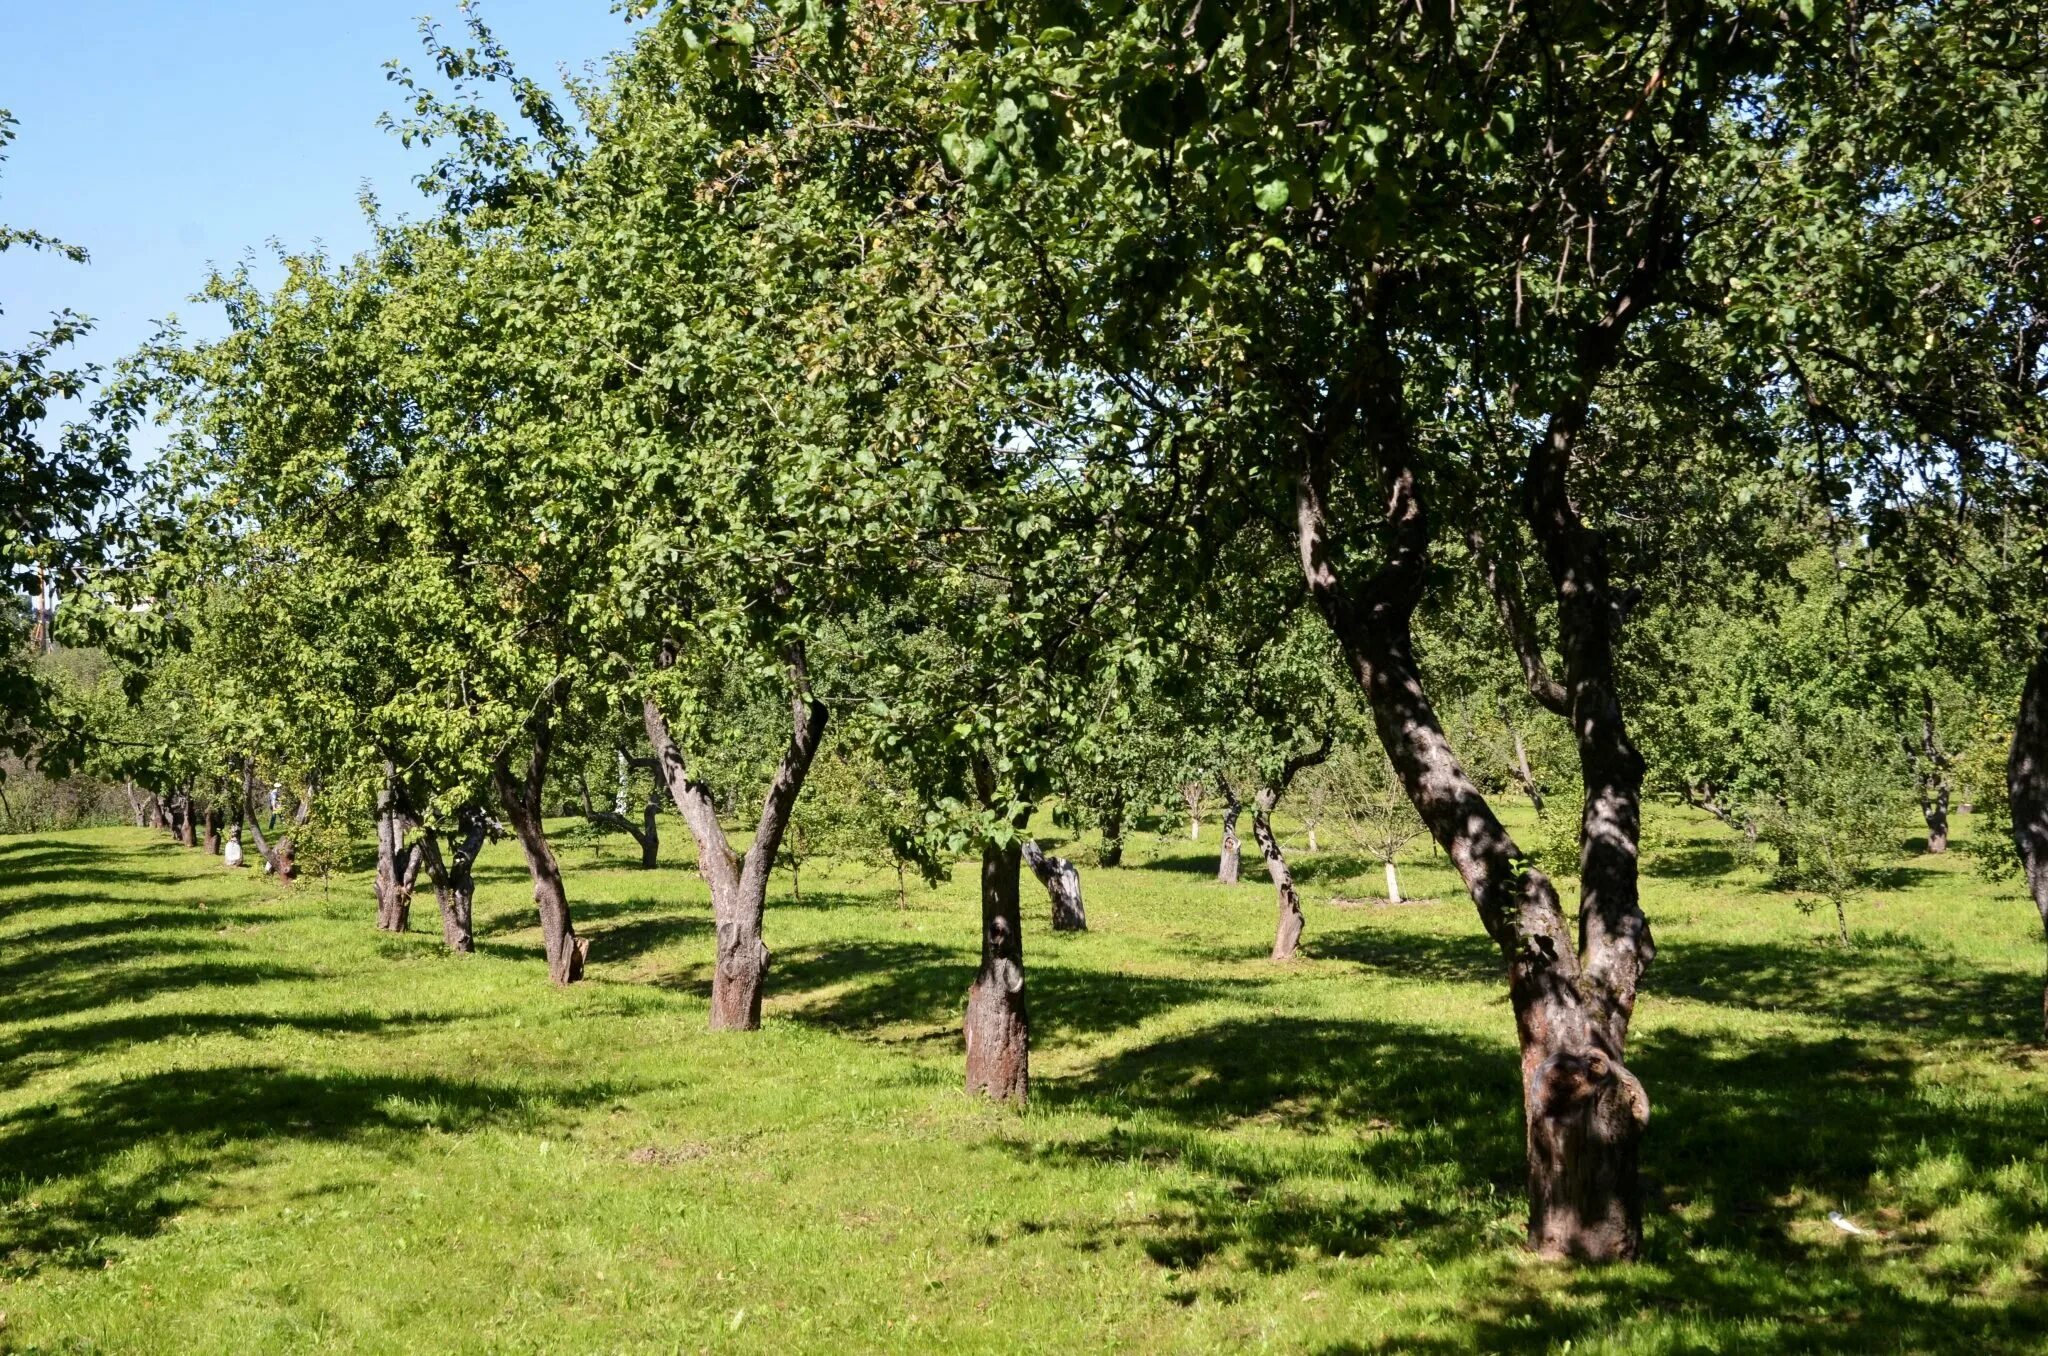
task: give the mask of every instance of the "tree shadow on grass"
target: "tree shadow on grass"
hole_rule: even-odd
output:
[[[262,1161],[284,1142],[355,1142],[392,1155],[422,1151],[421,1130],[430,1127],[459,1134],[493,1124],[535,1129],[552,1125],[565,1113],[614,1099],[620,1090],[603,1081],[542,1094],[509,1085],[421,1076],[310,1074],[263,1064],[172,1071],[81,1086],[60,1103],[19,1114],[0,1127],[0,1159],[21,1174],[0,1180],[0,1257],[9,1270],[26,1274],[48,1265],[87,1267],[101,1264],[119,1240],[153,1234],[166,1218],[204,1198],[206,1178]]]
[[[131,1046],[163,1040],[223,1035],[258,1040],[280,1030],[317,1035],[373,1035],[427,1024],[437,1019],[415,1015],[379,1017],[363,1013],[319,1015],[282,1015],[260,1011],[244,1012],[173,1012],[81,1022],[24,1026],[0,1038],[0,1088],[16,1088],[41,1073],[68,1066],[82,1057],[106,1055]]]
[[[1308,1262],[1391,1254],[1432,1263],[1494,1259],[1460,1304],[1462,1324],[1390,1337],[1378,1350],[1536,1350],[1598,1341],[1646,1318],[1676,1313],[1724,1325],[1722,1343],[1744,1322],[1777,1315],[1791,1324],[1778,1349],[1811,1350],[2035,1350],[2048,1322],[2042,1297],[1960,1313],[1942,1296],[1969,1292],[2024,1255],[2048,1214],[2034,1177],[2048,1162],[2048,1105],[2028,1093],[1975,1105],[1961,1118],[1941,1090],[1916,1085],[1910,1054],[1894,1041],[1758,1039],[1662,1032],[1644,1040],[1631,1063],[1658,1104],[1643,1154],[1651,1189],[1646,1266],[1564,1272],[1527,1266],[1517,1255],[1523,1147],[1513,1045],[1386,1022],[1233,1018],[1118,1053],[1079,1076],[1039,1080],[1039,1103],[1112,1118],[1106,1132],[991,1141],[999,1150],[1051,1165],[1134,1163],[1161,1170],[1162,1210],[1070,1225],[1085,1249],[1120,1240],[1135,1243],[1157,1264],[1226,1290],[1231,1267],[1283,1273]],[[1896,1178],[1934,1161],[1983,1206],[1966,1245],[1937,1251],[1911,1220],[1889,1222],[1867,1256],[1818,1221],[1832,1204],[1854,1211],[1880,1169]]]
[[[914,942],[853,942],[807,947],[774,956],[767,992],[788,1004],[795,1020],[865,1036],[905,1026],[943,1029],[948,1039],[956,1038],[959,1018],[976,968],[975,954],[966,947]],[[1266,981],[1234,979],[1205,980],[1104,973],[1048,961],[1027,964],[1026,991],[1035,1041],[1124,1030],[1172,1008],[1219,999],[1254,997],[1266,987]]]

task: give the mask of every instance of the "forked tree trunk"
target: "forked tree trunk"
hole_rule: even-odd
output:
[[[1239,882],[1241,867],[1241,845],[1237,829],[1241,808],[1240,798],[1227,779],[1219,775],[1217,781],[1224,799],[1225,808],[1222,820],[1222,842],[1217,877],[1220,883],[1234,885]]]
[[[542,818],[546,769],[553,744],[552,715],[558,692],[549,690],[526,723],[531,743],[523,777],[514,775],[505,753],[500,753],[493,770],[493,782],[520,844],[527,864],[542,932],[550,979],[561,987],[581,980],[588,954],[588,941],[576,936],[558,861],[547,838]]]
[[[1305,924],[1305,919],[1289,868],[1270,823],[1270,817],[1279,796],[1269,789],[1259,791],[1255,801],[1252,823],[1255,839],[1260,848],[1277,897],[1277,918],[1275,939],[1271,954],[1273,961],[1294,960]]]
[[[2048,643],[2044,645],[2032,664],[2024,687],[2007,766],[2007,781],[2014,840],[2031,894],[2044,928],[2048,933]],[[2042,1038],[2048,1041],[2048,979],[2043,979]]]
[[[1326,734],[1317,748],[1286,758],[1274,783],[1259,789],[1254,798],[1253,829],[1276,893],[1277,915],[1275,943],[1270,957],[1277,961],[1293,960],[1306,922],[1290,870],[1270,822],[1279,802],[1301,772],[1325,761],[1334,745],[1334,734]]]
[[[763,989],[770,958],[763,936],[766,895],[774,864],[803,785],[825,733],[829,710],[809,694],[803,647],[797,643],[787,653],[791,684],[791,738],[762,802],[753,841],[743,858],[732,849],[720,822],[711,788],[693,779],[660,709],[651,697],[643,700],[643,723],[656,755],[657,770],[698,847],[698,868],[712,893],[717,952],[713,976],[710,1029],[750,1031],[759,1028]],[[673,650],[665,646],[660,662],[665,667],[673,662]]]
[[[1052,926],[1055,931],[1086,931],[1087,926],[1079,872],[1072,862],[1062,857],[1048,856],[1034,839],[1027,838],[1022,841],[1022,857],[1049,894],[1052,911]]]
[[[267,841],[260,820],[253,809],[253,762],[245,758],[243,768],[243,800],[244,812],[267,873],[277,876],[281,883],[289,884],[298,875],[290,839],[282,840],[274,850]]]
[[[980,964],[968,996],[963,1023],[967,1091],[1022,1106],[1029,1097],[1029,1030],[1023,962],[1020,898],[1021,845],[1014,840],[1006,846],[984,845],[981,878],[982,935]]]
[[[1907,755],[1915,766],[1920,808],[1928,831],[1927,850],[1930,854],[1945,854],[1949,846],[1949,809],[1952,790],[1950,775],[1953,763],[1938,737],[1935,703],[1931,693],[1923,690],[1920,737],[1917,748],[1909,736],[1904,741]]]
[[[435,888],[444,941],[452,952],[465,955],[475,951],[473,926],[474,864],[486,841],[490,823],[480,807],[468,807],[460,817],[462,836],[448,835],[450,850],[444,856],[439,840],[441,835],[429,830],[421,839],[421,857]]]
[[[1183,784],[1181,789],[1184,802],[1187,808],[1189,820],[1189,837],[1191,841],[1199,841],[1200,819],[1200,807],[1204,798],[1205,789],[1200,781],[1191,781]]]
[[[1634,1257],[1641,1246],[1641,1206],[1636,1169],[1639,1139],[1650,1109],[1640,1084],[1623,1065],[1618,1037],[1625,1035],[1634,989],[1595,948],[1607,945],[1613,929],[1604,922],[1590,927],[1588,961],[1582,962],[1555,890],[1545,873],[1530,866],[1448,744],[1412,651],[1412,614],[1422,595],[1430,536],[1400,396],[1397,359],[1384,348],[1367,356],[1378,371],[1366,384],[1361,420],[1385,481],[1388,536],[1380,571],[1356,588],[1338,577],[1328,515],[1331,441],[1305,443],[1296,492],[1295,542],[1308,586],[1366,696],[1381,743],[1423,822],[1461,875],[1486,930],[1503,952],[1521,1049],[1529,1198],[1528,1244],[1539,1255],[1600,1260]],[[1599,798],[1602,825],[1618,808]]]

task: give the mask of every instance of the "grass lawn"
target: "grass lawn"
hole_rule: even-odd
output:
[[[1833,915],[1802,915],[1704,817],[1654,812],[1645,848],[1645,899],[1661,947],[1636,1022],[1631,1062],[1650,1092],[1648,1261],[1604,1270],[1564,1270],[1521,1254],[1521,1137],[1512,1024],[1496,956],[1446,868],[1418,853],[1405,885],[1438,901],[1393,908],[1337,901],[1378,894],[1378,866],[1329,853],[1299,856],[1310,922],[1299,964],[1268,962],[1273,904],[1254,855],[1238,888],[1213,882],[1213,842],[1140,839],[1126,869],[1085,871],[1090,933],[1051,934],[1043,893],[1026,877],[1034,1103],[1020,1115],[962,1095],[958,1017],[975,958],[974,871],[897,907],[894,877],[807,865],[799,903],[782,876],[767,926],[775,960],[760,1034],[708,1035],[708,899],[672,817],[662,871],[637,871],[630,843],[573,846],[565,861],[578,930],[592,937],[590,982],[550,989],[516,847],[494,846],[479,872],[477,956],[444,955],[428,894],[407,937],[379,936],[366,878],[309,881],[289,893],[145,830],[103,830],[0,841],[0,1352],[1098,1350],[2042,1351],[2048,1339],[2048,1058],[2026,1038],[2039,1023],[2039,925],[2015,888],[1989,888],[1958,859],[1910,857],[1851,914],[1855,950],[1832,945]],[[1834,1209],[1871,1232],[1851,1237],[1826,1222]]]

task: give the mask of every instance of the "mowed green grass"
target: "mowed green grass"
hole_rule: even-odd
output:
[[[480,871],[479,955],[444,955],[427,897],[408,937],[379,936],[365,878],[308,881],[290,893],[142,830],[91,831],[0,842],[0,1351],[1468,1351],[2033,1351],[2048,1342],[2048,1075],[2037,1047],[2041,945],[2031,908],[1954,860],[1907,856],[1851,915],[1857,948],[1831,946],[1832,917],[1801,914],[1710,821],[1667,807],[1651,817],[1644,885],[1661,950],[1637,1018],[1631,1062],[1650,1090],[1648,1260],[1605,1270],[1560,1269],[1521,1254],[1521,1143],[1512,1024],[1495,956],[1440,859],[1417,853],[1406,885],[1437,902],[1394,908],[1340,903],[1379,894],[1377,866],[1334,854],[1298,855],[1310,922],[1302,962],[1268,962],[1273,900],[1253,857],[1237,889],[1212,881],[1214,839],[1141,838],[1126,869],[1086,871],[1090,933],[1056,937],[1027,878],[1034,1099],[1023,1115],[963,1095],[957,1016],[976,956],[972,869],[898,907],[893,876],[808,867],[799,903],[782,875],[767,923],[775,960],[761,1033],[707,1034],[708,902],[673,819],[662,871],[635,871],[630,844],[573,847],[566,862],[578,929],[593,938],[590,981],[563,992],[548,987],[516,849],[498,844]],[[1872,1233],[1852,1238],[1825,1221],[1838,1208]]]

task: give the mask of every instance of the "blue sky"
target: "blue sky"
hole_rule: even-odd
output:
[[[425,163],[375,126],[379,113],[398,110],[400,91],[386,80],[383,63],[394,56],[421,67],[416,21],[427,14],[459,33],[455,0],[117,0],[86,7],[41,0],[0,0],[0,103],[18,118],[17,137],[0,172],[0,222],[60,236],[92,252],[84,267],[11,250],[0,257],[0,347],[8,347],[65,305],[94,318],[97,330],[78,353],[105,363],[131,350],[174,310],[195,330],[217,327],[187,300],[213,262],[227,267],[274,237],[293,250],[321,242],[340,254],[367,243],[357,195],[367,180],[388,212],[425,209],[410,179]],[[580,67],[629,42],[632,30],[606,0],[484,0],[481,11],[523,70],[540,77]]]

